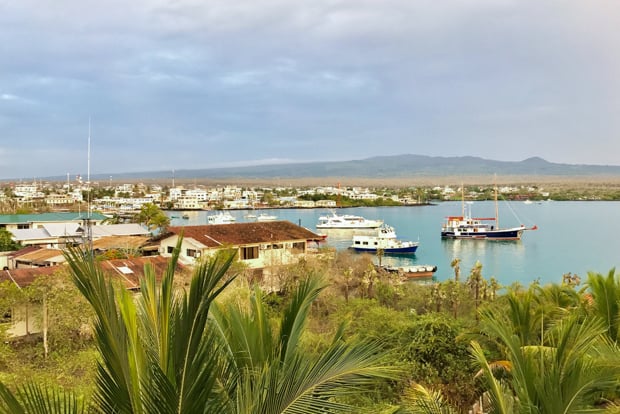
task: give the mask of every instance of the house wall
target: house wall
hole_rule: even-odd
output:
[[[240,246],[234,246],[237,252],[238,261],[245,264],[251,269],[257,269],[290,264],[296,263],[302,255],[306,253],[307,249],[307,244],[305,240],[291,240],[273,243],[251,244]],[[194,263],[200,258],[210,257],[217,253],[220,249],[208,248],[201,244],[190,238],[184,238],[182,244],[179,259],[185,263]],[[170,251],[175,247],[179,237],[175,235],[162,240],[159,251],[162,256],[171,257]],[[241,250],[246,247],[258,247],[258,257],[251,259],[242,259],[243,255]],[[197,250],[199,253],[195,256],[188,255],[188,250]]]
[[[0,269],[4,269],[9,267],[9,258],[8,256],[14,252],[8,251],[6,252],[0,252]]]
[[[195,263],[196,259],[204,255],[206,250],[205,246],[190,238],[183,238],[179,259],[183,263]],[[172,255],[172,251],[176,246],[179,236],[175,235],[165,239],[161,242],[159,251],[161,256],[168,257]],[[197,255],[192,256],[190,251],[196,251]]]
[[[42,316],[42,305],[28,304],[14,307],[11,311],[11,327],[7,331],[7,335],[10,337],[19,337],[42,332],[41,324]]]

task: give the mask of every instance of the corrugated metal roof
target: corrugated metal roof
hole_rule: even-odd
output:
[[[0,214],[0,224],[16,224],[20,223],[45,222],[79,221],[87,218],[87,212],[57,212],[55,213],[25,214]],[[103,221],[107,218],[103,214],[94,212],[95,213],[91,213],[91,220]]]
[[[93,248],[96,250],[123,249],[136,249],[140,248],[148,243],[150,237],[138,236],[110,236],[97,239],[93,241]]]
[[[92,231],[93,237],[118,236],[149,236],[151,232],[140,225],[136,223],[128,223],[126,224],[120,224],[100,225],[92,227]]]
[[[20,242],[28,240],[50,239],[54,238],[43,228],[35,228],[33,229],[19,229],[11,230],[14,240]]]
[[[108,276],[120,279],[126,288],[134,290],[139,288],[139,278],[144,277],[144,267],[146,263],[151,263],[158,278],[163,274],[168,264],[168,259],[160,256],[149,256],[136,258],[105,261],[100,263],[103,271]],[[29,285],[39,276],[50,276],[57,272],[68,272],[70,268],[66,265],[53,266],[33,268],[26,268],[0,271],[0,282],[7,281],[11,281],[20,287],[25,287]],[[177,270],[182,270],[183,266],[177,263]]]
[[[247,223],[236,223],[217,225],[187,226],[181,226],[169,227],[168,230],[175,234],[179,234],[183,233],[183,238],[191,238],[211,248],[229,245],[235,246],[262,243],[269,243],[291,241],[322,240],[321,236],[305,228],[284,220],[282,221]]]
[[[73,237],[80,236],[84,233],[77,231],[81,229],[81,224],[76,222],[72,222],[70,223],[49,223],[43,224],[43,227],[51,236],[56,237],[70,236]]]
[[[57,263],[60,262],[64,262],[64,258],[62,250],[58,249],[42,248],[24,254],[19,256],[19,260],[22,261],[39,262],[52,261]]]

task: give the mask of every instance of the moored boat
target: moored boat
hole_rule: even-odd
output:
[[[274,215],[271,215],[263,213],[261,214],[259,214],[256,218],[256,220],[260,222],[269,221],[274,221],[278,219],[278,216]]]
[[[522,224],[518,226],[506,228],[500,228],[497,204],[497,187],[495,190],[495,200],[496,212],[495,217],[472,217],[471,210],[471,203],[468,203],[466,208],[465,202],[462,203],[462,214],[458,216],[448,216],[442,226],[441,233],[441,238],[446,239],[471,239],[494,240],[520,240],[524,231],[529,230],[536,230],[538,226],[528,227]]]
[[[375,235],[354,235],[352,241],[350,248],[357,252],[364,252],[375,253],[380,250],[385,254],[414,254],[419,246],[418,242],[398,240],[394,228],[384,224],[377,231]]]
[[[425,280],[432,279],[434,275],[437,270],[437,266],[433,265],[412,265],[408,266],[382,266],[381,268],[386,271],[392,273],[398,273],[402,277],[407,280]]]
[[[236,222],[236,218],[233,216],[228,212],[222,212],[220,211],[219,213],[212,215],[208,215],[207,218],[207,223],[210,224],[227,224],[231,223]]]
[[[367,219],[361,216],[353,215],[339,215],[332,211],[332,214],[319,217],[316,227],[318,229],[360,229],[364,228],[368,229],[380,227],[383,223],[383,220],[379,220]]]

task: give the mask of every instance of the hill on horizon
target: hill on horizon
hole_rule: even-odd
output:
[[[471,156],[443,157],[407,154],[391,156],[380,156],[357,160],[278,164],[253,166],[174,170],[174,178],[209,178],[213,179],[236,178],[251,178],[262,179],[287,177],[292,178],[348,177],[357,178],[396,178],[419,177],[438,177],[472,175],[491,175],[495,174],[529,176],[620,176],[620,166],[569,164],[551,163],[539,157],[533,157],[520,161],[500,161]],[[171,178],[172,170],[161,171],[122,173],[112,173],[116,179],[123,178]],[[110,176],[109,172],[105,174],[92,174],[93,179],[106,179]]]

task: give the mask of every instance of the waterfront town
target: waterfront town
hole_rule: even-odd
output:
[[[247,324],[247,332],[255,333],[259,315],[286,311],[305,285],[304,278],[316,277],[324,286],[307,294],[316,294],[317,298],[299,301],[308,304],[303,317],[312,321],[298,335],[313,344],[340,344],[344,337],[327,341],[330,332],[339,332],[342,320],[353,319],[346,343],[356,344],[356,336],[391,339],[377,342],[371,353],[390,357],[388,368],[397,365],[403,374],[373,378],[373,397],[352,403],[375,412],[387,412],[397,404],[405,407],[418,405],[401,396],[415,383],[442,388],[460,412],[487,413],[489,404],[479,385],[466,342],[460,339],[478,325],[482,309],[497,307],[499,316],[506,314],[505,298],[512,298],[510,291],[502,297],[497,279],[483,277],[482,266],[477,263],[465,279],[460,281],[460,259],[452,260],[454,279],[439,282],[433,278],[434,266],[425,274],[416,269],[416,277],[380,266],[382,253],[355,256],[322,246],[323,234],[285,220],[178,226],[170,226],[170,217],[180,218],[188,210],[247,210],[252,213],[274,208],[336,208],[346,206],[412,206],[459,200],[488,200],[495,191],[495,186],[449,185],[396,188],[334,185],[307,187],[174,184],[112,183],[103,184],[77,181],[71,182],[6,183],[0,192],[0,304],[5,310],[0,322],[4,345],[0,351],[1,381],[8,382],[36,375],[51,375],[81,395],[90,395],[96,387],[94,361],[98,360],[96,319],[77,289],[84,284],[98,283],[102,290],[96,295],[106,296],[105,289],[116,289],[110,303],[130,297],[125,306],[151,309],[141,301],[162,297],[155,290],[171,271],[180,292],[191,292],[199,278],[218,274],[214,264],[222,253],[230,258],[212,288],[224,284],[231,293],[221,295],[221,308],[235,315],[232,304],[250,298],[257,311],[234,317]],[[533,204],[568,196],[584,200],[584,193],[550,191],[540,185],[501,185],[496,190],[505,198]],[[573,293],[581,282],[577,274],[563,274],[562,290]],[[119,322],[145,313],[118,308]],[[588,302],[577,297],[570,302],[571,310]],[[122,332],[113,334],[121,338],[135,326],[127,325]],[[588,193],[588,199],[601,199],[601,193]],[[223,275],[235,273],[237,285]],[[137,346],[128,355],[142,351],[140,339]],[[96,261],[96,267],[86,269],[88,260]],[[591,374],[616,379],[618,369],[611,375]],[[210,323],[220,323],[218,310]],[[85,256],[74,256],[77,246]],[[503,319],[497,326],[509,326]],[[227,327],[217,332],[231,332]]]
[[[104,184],[83,182],[78,176],[73,182],[24,182],[0,184],[0,213],[14,213],[19,210],[36,211],[66,211],[84,209],[88,203],[91,209],[106,215],[126,215],[137,213],[144,204],[153,203],[165,210],[205,210],[271,208],[333,208],[344,200],[353,205],[365,205],[364,203],[386,203],[392,205],[411,205],[427,203],[433,200],[450,200],[461,197],[460,186],[434,186],[399,188],[374,188],[355,186],[322,186],[297,188],[280,186],[246,187],[235,185],[170,185],[136,183]],[[498,187],[499,193],[509,198],[538,200],[550,198],[550,193],[539,186],[512,185]],[[488,196],[493,187],[467,187],[465,197],[471,199],[483,199]]]

